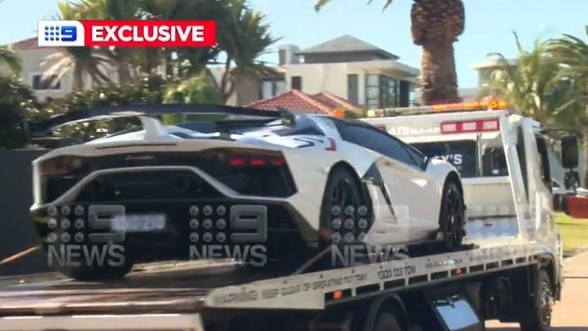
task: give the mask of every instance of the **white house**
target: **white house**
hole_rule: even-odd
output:
[[[331,93],[346,99],[359,106],[374,108],[400,106],[407,106],[410,101],[410,94],[418,84],[419,70],[398,62],[397,56],[350,35],[345,35],[302,50],[298,46],[289,44],[278,46],[278,66],[273,67],[277,73],[265,76],[258,83],[248,82],[239,85],[239,90],[230,100],[230,104],[248,104],[257,100],[270,98],[290,90],[298,90],[308,94],[315,94],[323,92]],[[212,68],[213,73],[219,81],[223,68]]]
[[[37,38],[35,37],[14,43],[12,46],[21,59],[23,70],[20,77],[23,81],[31,86],[41,101],[48,97],[53,98],[57,98],[63,96],[72,90],[72,84],[73,80],[71,75],[66,75],[58,82],[54,85],[47,84],[42,78],[43,74],[50,66],[42,66],[43,60],[48,56],[55,53],[57,49],[51,48],[42,48],[37,46]],[[9,70],[2,65],[0,72],[4,74]]]
[[[410,92],[417,86],[419,70],[399,62],[397,56],[350,35],[345,35],[299,51],[297,47],[292,45],[286,45],[279,48],[280,63],[285,70],[285,79],[289,88],[312,94],[326,91],[344,98],[355,104],[371,108],[390,107],[408,105]]]

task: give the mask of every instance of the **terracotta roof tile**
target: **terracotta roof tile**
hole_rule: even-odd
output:
[[[344,99],[327,92],[323,92],[313,95],[309,95],[297,90],[292,90],[268,99],[260,100],[247,105],[248,107],[252,107],[260,109],[275,110],[280,107],[292,110],[300,110],[313,111],[317,113],[329,114],[333,110],[337,108],[357,108],[352,104]]]
[[[26,50],[37,49],[42,48],[38,46],[38,38],[36,37],[33,37],[13,43],[12,46],[15,50]]]
[[[326,104],[330,104],[335,108],[345,108],[352,109],[357,108],[360,106],[354,104],[347,100],[329,92],[324,91],[317,94],[313,95],[314,98],[321,101]]]

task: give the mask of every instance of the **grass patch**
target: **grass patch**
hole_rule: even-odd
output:
[[[579,249],[588,246],[588,219],[582,219],[574,218],[562,213],[556,213],[555,216],[556,228],[562,239],[564,254],[573,254]]]

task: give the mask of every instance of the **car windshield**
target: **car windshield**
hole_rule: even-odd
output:
[[[476,177],[477,173],[477,144],[473,141],[447,141],[443,142],[417,143],[410,144],[419,150],[429,157],[439,156],[450,163],[454,165],[462,177],[466,178],[471,177]]]

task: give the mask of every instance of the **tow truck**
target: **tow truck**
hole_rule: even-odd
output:
[[[374,110],[363,120],[405,140],[433,157],[444,157],[453,162],[462,175],[468,212],[468,233],[463,249],[445,253],[395,254],[389,259],[329,270],[305,272],[300,270],[287,274],[252,272],[229,261],[206,264],[189,262],[148,265],[121,280],[101,283],[76,282],[53,274],[16,277],[0,280],[0,331],[40,330],[169,330],[200,331],[223,330],[310,330],[389,331],[437,330],[456,331],[485,330],[484,321],[495,319],[505,322],[519,322],[523,331],[543,331],[549,329],[553,302],[561,300],[563,281],[562,241],[555,230],[552,206],[551,183],[545,138],[540,124],[508,110],[505,104],[498,102]],[[570,136],[561,152],[568,163],[577,165],[577,137]]]

